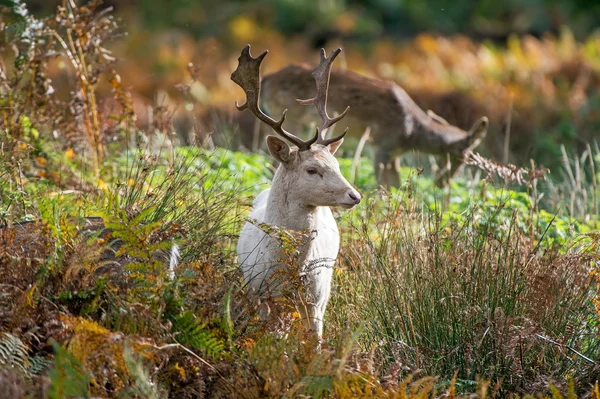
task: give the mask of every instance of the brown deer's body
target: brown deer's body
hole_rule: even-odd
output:
[[[347,105],[352,109],[347,118],[347,123],[355,134],[361,134],[368,125],[371,129],[371,136],[376,147],[375,165],[379,182],[386,185],[398,185],[399,177],[394,159],[406,151],[413,150],[435,155],[450,156],[451,163],[450,176],[457,170],[466,150],[477,146],[486,133],[488,122],[486,117],[480,118],[468,132],[453,126],[440,117],[430,112],[426,113],[416,104],[404,90],[394,83],[369,78],[347,71],[331,71],[328,105],[330,113],[342,113]],[[288,120],[296,122],[295,130],[307,124],[314,119],[314,111],[296,103],[295,99],[309,97],[314,94],[314,81],[311,75],[312,69],[306,65],[291,65],[264,78],[262,82],[262,99],[265,109],[271,114],[280,114],[284,109],[288,109]],[[444,176],[439,176],[435,181],[439,184],[444,183]]]

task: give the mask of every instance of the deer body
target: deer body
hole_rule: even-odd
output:
[[[332,273],[339,247],[339,230],[329,207],[316,207],[306,208],[293,204],[286,204],[278,193],[265,190],[255,203],[251,218],[259,222],[263,222],[290,230],[310,231],[308,240],[304,245],[298,258],[302,273],[301,278],[304,284],[307,307],[300,306],[302,317],[309,320],[311,329],[321,336],[325,310],[329,299]],[[245,279],[252,290],[257,293],[265,293],[277,297],[282,297],[285,283],[272,274],[286,266],[279,263],[282,256],[279,242],[271,237],[253,223],[246,223],[240,235],[238,246],[238,256]],[[298,210],[296,222],[290,224],[290,218],[281,216],[289,211],[290,205]],[[279,278],[284,279],[287,273],[282,273]]]
[[[287,283],[289,275],[284,271],[279,274],[286,265],[282,263],[281,243],[277,239],[273,238],[256,224],[263,223],[283,229],[304,232],[307,238],[299,250],[298,262],[301,280],[304,288],[303,297],[299,298],[303,305],[298,308],[303,318],[308,319],[311,329],[320,337],[322,333],[323,318],[330,294],[332,271],[338,253],[340,240],[338,228],[329,206],[352,207],[360,201],[360,196],[341,175],[338,164],[331,152],[338,148],[315,145],[308,151],[290,150],[294,159],[288,160],[284,157],[274,176],[271,188],[260,193],[253,204],[253,210],[250,216],[256,222],[247,222],[240,233],[237,250],[240,266],[249,287],[257,294],[267,294],[273,297],[282,297],[290,287]],[[270,143],[269,149],[275,158],[280,158]],[[306,173],[313,168],[318,172],[314,174]]]
[[[292,297],[300,302],[298,309],[319,339],[322,335],[323,318],[330,294],[332,271],[339,249],[339,233],[336,222],[329,207],[334,206],[350,209],[361,201],[360,195],[341,174],[338,163],[333,155],[343,141],[344,134],[328,140],[324,138],[324,132],[343,117],[347,110],[339,117],[329,118],[326,110],[327,90],[331,63],[341,50],[335,50],[328,59],[322,49],[321,63],[312,74],[317,84],[317,96],[308,100],[298,100],[305,104],[314,104],[323,122],[312,139],[304,141],[283,129],[285,111],[280,121],[275,121],[262,112],[258,104],[260,89],[259,69],[266,52],[255,58],[251,57],[248,45],[241,53],[238,67],[231,78],[246,91],[247,102],[237,109],[250,109],[256,117],[271,127],[280,136],[296,145],[291,147],[281,137],[267,136],[267,146],[272,157],[280,163],[273,179],[271,188],[260,193],[255,200],[250,218],[241,231],[237,248],[238,260],[248,286],[255,294],[276,297],[286,296],[297,287],[290,283],[290,273],[297,273],[303,289],[298,292],[291,292]],[[260,223],[286,230],[302,232],[307,239],[297,249],[296,265],[286,265],[280,241],[267,233]]]
[[[414,150],[435,155],[450,156],[451,162],[450,176],[459,168],[464,152],[478,145],[485,135],[488,123],[487,117],[480,118],[468,132],[453,126],[432,112],[424,112],[401,87],[393,83],[364,77],[349,71],[332,71],[330,89],[331,97],[328,103],[332,111],[341,113],[348,104],[352,109],[352,113],[347,118],[354,128],[354,134],[360,134],[367,126],[371,127],[371,136],[376,146],[375,164],[379,182],[388,185],[397,185],[399,180],[398,172],[393,161],[396,157],[409,150]],[[277,113],[287,108],[292,120],[296,121],[296,129],[306,126],[313,116],[310,109],[298,106],[291,99],[308,97],[314,92],[309,67],[305,65],[291,65],[264,78],[262,83],[263,91],[262,101],[269,112]],[[441,183],[445,176],[440,176],[436,182]]]

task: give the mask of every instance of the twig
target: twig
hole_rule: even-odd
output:
[[[173,343],[175,344],[167,344],[159,347],[154,345],[153,346],[154,349],[161,350],[173,348],[178,348],[182,349],[210,368],[214,371],[222,378],[224,378],[217,369],[208,362],[192,351],[186,347],[178,343]]]
[[[598,363],[582,354],[576,350],[571,347],[570,346],[559,343],[549,338],[543,336],[539,334],[535,334],[537,337],[545,341],[553,344],[560,347],[565,348],[574,353],[583,359],[587,361],[592,364],[597,365]]]
[[[356,175],[357,177],[357,172],[360,162],[360,157],[366,143],[370,136],[371,128],[369,125],[365,130],[357,146],[354,156],[352,164],[351,173],[351,180],[350,178],[351,183],[355,183]]]
[[[505,131],[504,149],[503,154],[503,161],[506,165],[509,160],[509,151],[511,131],[512,118],[513,106],[513,95],[512,92],[510,96],[509,107],[509,111],[507,117],[507,123]]]
[[[161,346],[151,345],[154,349],[159,350],[174,348],[178,348],[182,349],[189,354],[207,366],[212,370],[235,392],[239,395],[240,393],[236,389],[219,371],[219,370],[212,365],[201,357],[188,348],[184,346],[179,343],[175,343],[173,344],[168,344]],[[243,394],[242,397],[246,397]]]
[[[597,218],[599,214],[598,211],[597,183],[595,167],[594,156],[591,146],[588,142],[586,145],[589,156],[589,163],[591,172],[592,180],[593,191],[594,211]]]
[[[59,312],[63,312],[68,313],[64,308],[62,309],[52,301],[48,298],[42,295],[40,295],[40,299],[44,300],[45,301],[55,307],[55,309],[59,311]],[[17,286],[10,284],[0,284],[0,287],[5,287],[12,288],[17,290],[24,295],[25,291],[24,290]]]

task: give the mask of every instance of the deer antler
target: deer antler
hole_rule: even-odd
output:
[[[329,83],[332,64],[336,57],[341,52],[341,48],[338,48],[331,53],[329,58],[326,57],[325,49],[321,49],[320,63],[315,69],[312,74],[316,82],[317,92],[316,97],[305,100],[297,99],[296,101],[303,105],[307,105],[314,104],[318,113],[322,120],[322,124],[317,130],[318,138],[316,143],[326,145],[339,140],[344,137],[348,130],[347,129],[340,135],[331,139],[325,139],[326,130],[346,116],[350,107],[348,106],[342,114],[333,118],[329,117],[326,109]]]
[[[235,71],[231,74],[231,79],[245,91],[246,95],[246,102],[242,105],[238,105],[236,100],[236,106],[238,110],[242,111],[246,109],[250,109],[258,119],[268,125],[278,134],[288,140],[299,148],[300,151],[308,150],[312,144],[316,142],[319,137],[318,130],[313,138],[305,141],[290,133],[283,129],[282,125],[285,120],[287,109],[283,112],[281,119],[277,121],[265,114],[259,107],[260,85],[260,67],[261,63],[268,52],[268,49],[255,58],[251,56],[249,44],[244,47],[238,60],[239,64]]]

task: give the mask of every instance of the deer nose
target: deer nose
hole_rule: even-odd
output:
[[[359,193],[353,190],[349,192],[348,191],[348,195],[352,201],[356,204],[360,203],[361,199],[361,197]]]

